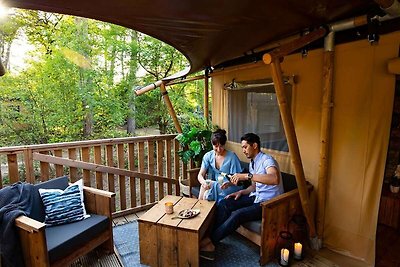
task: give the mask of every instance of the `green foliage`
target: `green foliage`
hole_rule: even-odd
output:
[[[185,127],[182,133],[177,135],[176,138],[181,145],[181,149],[178,154],[186,165],[190,160],[193,160],[196,166],[200,166],[200,164],[205,153],[212,150],[211,137],[212,132],[210,129],[204,128],[189,127]]]
[[[6,75],[0,79],[0,146],[21,145],[128,136],[126,123],[133,120],[137,128],[158,125],[161,133],[172,133],[176,132],[159,90],[154,90],[136,98],[133,92],[134,87],[147,85],[179,71],[187,66],[187,60],[175,49],[153,38],[123,27],[102,22],[71,16],[47,13],[41,11],[19,10],[7,21],[1,21],[2,28],[0,32],[0,47],[3,57],[7,49],[18,36],[23,33],[33,48],[25,57],[27,65],[19,72],[8,70]],[[199,128],[203,127],[202,111],[197,108],[203,104],[203,82],[192,82],[167,88],[169,95],[182,126],[192,125]],[[144,77],[135,77],[139,66],[147,71]]]

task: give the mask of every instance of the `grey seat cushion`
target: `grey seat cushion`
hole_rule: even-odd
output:
[[[49,254],[49,259],[51,263],[66,256],[87,243],[87,241],[91,239],[104,232],[109,226],[109,221],[108,217],[99,215],[91,214],[90,217],[81,221],[46,228],[46,237],[48,250]]]
[[[71,253],[80,247],[86,244],[88,240],[92,239],[106,230],[109,226],[109,217],[94,214],[90,214],[90,217],[83,220],[67,224],[49,227],[45,229],[47,245],[49,255],[49,259],[51,263],[60,259]],[[59,189],[63,190],[68,187],[69,183],[68,176],[63,176],[44,182],[35,185],[36,190],[34,198],[34,203],[33,208],[29,216],[37,221],[44,222],[45,214],[44,206],[38,191],[39,188],[48,189]]]
[[[251,231],[256,233],[261,234],[261,220],[256,220],[258,221],[251,221],[243,223],[242,226]]]

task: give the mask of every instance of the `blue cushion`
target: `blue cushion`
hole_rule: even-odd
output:
[[[283,172],[281,172],[282,180],[283,182],[284,192],[288,192],[293,190],[297,188],[297,184],[295,176],[291,174]]]
[[[37,189],[33,197],[33,203],[31,212],[29,215],[29,217],[38,221],[43,222],[45,221],[45,212],[43,203],[38,190]],[[40,189],[38,188],[49,189],[59,189],[63,190],[68,187],[68,176],[63,176],[61,177],[55,178],[51,180],[37,184],[36,183],[35,188]]]
[[[60,225],[46,228],[46,235],[47,245],[49,253],[49,258],[50,262],[56,261],[75,251],[77,247],[84,246],[87,242],[105,231],[109,226],[109,218],[101,215],[91,214],[91,216],[87,219],[67,224]]]
[[[69,186],[65,190],[57,189],[46,189],[40,188],[39,190],[45,209],[45,223],[49,225],[58,225],[72,222],[81,220],[85,218],[86,212],[84,208],[83,199],[83,189],[82,180],[80,180],[75,183]]]

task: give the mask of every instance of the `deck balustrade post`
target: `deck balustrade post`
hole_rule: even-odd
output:
[[[26,177],[26,181],[29,183],[33,184],[34,182],[34,171],[32,153],[32,149],[26,148],[28,149],[24,149],[23,153],[24,157],[24,161]]]

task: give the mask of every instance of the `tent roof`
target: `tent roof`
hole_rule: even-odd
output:
[[[379,6],[373,0],[309,0],[295,1],[291,0],[281,1],[262,0],[246,1],[240,0],[218,1],[204,0],[200,1],[188,0],[112,0],[4,0],[9,6],[21,8],[40,10],[86,17],[113,23],[134,29],[166,42],[181,51],[189,60],[191,64],[191,73],[209,66],[215,66],[224,62],[247,55],[269,43],[301,32],[310,27],[315,27],[343,19],[365,14]]]

